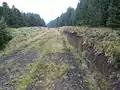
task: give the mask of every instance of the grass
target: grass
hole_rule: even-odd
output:
[[[45,30],[47,31],[42,30],[38,29],[40,28],[36,29],[32,28],[33,29],[25,28],[19,28],[17,29],[11,29],[9,30],[13,33],[12,34],[14,37],[8,44],[4,50],[2,51],[0,51],[0,56],[4,56],[8,55],[12,52],[18,50],[24,49],[28,50],[27,49],[31,50],[31,49],[35,50],[33,49],[38,49],[40,46],[40,48],[44,48],[48,49],[49,48],[53,48],[53,52],[56,51],[60,51],[55,48],[59,48],[57,49],[62,48],[61,41],[62,40],[58,39],[60,36],[60,34],[54,30],[54,31]],[[47,43],[45,45],[45,47],[41,47],[42,44],[46,42],[47,41]],[[54,44],[54,45],[52,44],[53,42]]]
[[[11,55],[14,51],[19,50],[23,52],[24,53],[30,52],[34,52],[38,51],[40,53],[40,57],[38,57],[38,60],[30,64],[24,64],[24,60],[23,63],[19,63],[21,62],[15,60],[15,59],[4,62],[0,64],[1,65],[0,68],[2,69],[6,68],[5,73],[5,75],[9,75],[9,79],[8,82],[11,83],[16,86],[15,89],[16,90],[26,90],[30,85],[34,83],[36,87],[40,87],[41,86],[45,88],[45,90],[51,89],[53,81],[58,78],[61,77],[61,78],[65,76],[67,71],[69,68],[69,66],[67,65],[57,65],[53,63],[48,63],[46,62],[42,63],[40,59],[44,56],[50,53],[63,52],[65,52],[63,42],[63,35],[60,34],[57,30],[53,29],[47,30],[45,31],[38,28],[37,29],[33,28],[23,28],[13,29],[14,28],[10,29],[13,36],[14,37],[9,43],[4,50],[5,51],[0,51],[0,56],[4,56]]]
[[[115,63],[115,66],[119,68],[120,66],[120,59],[117,59],[120,57],[118,57],[120,54],[120,38],[119,31],[117,30],[113,30],[109,28],[97,28],[81,27],[75,27],[78,29],[72,29],[77,32],[78,32],[78,35],[83,36],[83,39],[84,41],[87,40],[86,44],[90,44],[91,43],[95,45],[95,47],[94,47],[97,52],[104,52],[106,56],[108,56],[112,58],[111,60],[112,60],[111,62]]]
[[[19,84],[18,89],[21,90],[26,90],[26,88],[27,88],[29,84],[34,83],[40,82],[39,83],[39,85],[44,86],[45,89],[47,90],[51,88],[52,88],[52,84],[55,79],[59,77],[62,77],[64,74],[65,76],[65,74],[69,68],[67,65],[61,65],[63,66],[52,64],[54,63],[42,63],[38,61],[35,63],[31,64],[28,66],[29,70],[29,73],[28,74],[21,77],[19,81]]]
[[[70,67],[69,66],[64,64],[62,65],[57,65],[54,63],[50,63],[44,62],[44,63],[40,60],[46,55],[50,53],[65,52],[70,52],[74,54],[74,56],[78,59],[77,63],[78,62],[82,71],[83,69],[87,75],[89,70],[85,65],[85,63],[84,59],[82,56],[83,52],[80,52],[80,54],[77,54],[79,53],[74,51],[80,49],[74,49],[68,42],[66,36],[62,33],[64,29],[65,30],[75,31],[78,32],[78,35],[83,36],[84,41],[87,39],[90,43],[94,43],[95,45],[95,51],[100,52],[104,51],[106,56],[110,56],[112,61],[110,62],[115,62],[116,67],[119,68],[120,64],[120,38],[119,31],[115,31],[108,28],[99,28],[79,27],[62,27],[58,29],[61,31],[57,31],[57,29],[48,29],[50,30],[45,29],[41,29],[36,27],[37,28],[21,28],[15,29],[11,28],[10,30],[14,38],[11,40],[3,51],[0,51],[0,56],[6,56],[17,50],[22,50],[23,53],[37,51],[40,53],[40,57],[38,57],[38,60],[30,64],[25,65],[18,62],[15,62],[15,60],[10,60],[9,62],[1,63],[0,66],[1,71],[3,67],[4,71],[5,68],[5,72],[10,78],[9,77],[9,82],[13,83],[17,86],[15,90],[25,90],[31,86],[40,87],[42,86],[45,90],[49,90],[53,88],[53,83],[55,79],[66,76],[66,72],[68,71]],[[86,78],[85,83],[87,87],[87,84],[91,86],[93,90],[98,90],[98,88],[95,84],[94,77],[97,77],[94,75],[88,75],[88,78]],[[100,81],[101,88],[103,85],[103,88],[107,88],[107,82],[105,82],[105,79],[101,78],[101,83]],[[2,90],[1,87],[0,90]]]
[[[99,52],[103,53],[109,58],[109,62],[114,65],[113,69],[114,67],[118,70],[115,71],[118,73],[120,73],[116,71],[119,70],[120,66],[120,35],[120,31],[113,30],[109,28],[97,28],[81,27],[66,27],[68,28],[64,30],[68,30],[77,32],[78,36],[82,36],[83,42],[84,43],[83,47],[87,47],[86,48],[82,48],[85,50],[80,50],[80,49],[73,46],[74,47],[73,52],[76,48],[77,53],[81,54],[76,56],[79,56],[81,55],[80,59],[82,56],[85,57],[84,52],[82,52],[87,50],[89,46],[94,45],[95,52]],[[84,58],[83,60],[81,59],[82,60],[82,64],[81,69],[84,69],[82,70],[86,71],[86,75],[88,75],[88,79],[87,77],[85,83],[91,86],[93,90],[99,90],[99,87],[103,89],[101,90],[106,90],[112,87],[109,87],[109,79],[105,77],[103,76],[105,75],[101,75],[98,73],[99,71],[96,72],[93,68],[93,70],[91,74],[97,73],[98,74],[97,76],[95,75],[90,76],[88,72],[89,72],[89,69],[83,67],[85,63]],[[95,81],[97,80],[97,77],[101,79],[98,79],[99,83],[99,85],[98,87]],[[81,43],[79,46],[82,46]],[[93,81],[92,79],[93,77]],[[111,83],[113,83],[112,81]],[[104,77],[101,77],[102,76]]]
[[[0,51],[0,56],[4,56],[5,54],[5,56],[9,54],[15,50],[19,49],[23,47],[27,44],[31,43],[34,39],[31,39],[34,37],[39,34],[40,30],[28,29],[22,28],[16,29],[10,28],[12,29],[9,29],[12,34],[12,35],[14,38],[9,42],[4,50],[5,51]]]

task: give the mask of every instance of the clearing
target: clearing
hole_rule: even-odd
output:
[[[10,29],[14,37],[9,43],[4,50],[0,52],[0,90],[108,90],[109,83],[101,76],[103,75],[99,75],[102,79],[99,86],[95,81],[99,79],[95,77],[95,76],[99,74],[98,72],[91,72],[87,66],[86,62],[80,51],[78,46],[81,42],[86,44],[88,39],[93,38],[90,41],[92,40],[96,40],[96,44],[95,49],[98,51],[102,51],[104,46],[107,55],[111,55],[110,51],[106,51],[108,50],[112,50],[106,47],[109,43],[113,44],[117,42],[119,39],[119,34],[117,34],[117,31],[112,31],[104,28],[105,30],[106,31],[99,29],[98,32],[95,28],[92,30],[88,31],[89,27],[69,27],[53,28],[49,28],[29,27],[31,28],[26,28]],[[67,30],[67,33],[72,33],[72,31],[75,31],[84,37],[84,38],[83,42],[73,36],[67,35],[66,32]],[[87,46],[83,48],[87,48],[89,46]],[[70,38],[68,37],[72,37],[72,39]],[[120,47],[118,46],[116,45],[116,47]],[[102,34],[98,34],[101,33],[102,31]],[[97,43],[100,42],[99,44]]]

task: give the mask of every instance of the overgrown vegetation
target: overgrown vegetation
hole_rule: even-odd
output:
[[[83,31],[82,28],[82,26],[80,30],[78,28],[77,32],[81,35],[83,35],[85,39],[87,44],[91,44],[90,43],[94,44],[95,51],[104,53],[106,57],[107,56],[112,58],[112,61],[111,61],[117,69],[118,68],[120,67],[120,58],[119,60],[120,52],[120,40],[119,31],[113,30],[109,28],[91,28],[87,29],[89,28],[85,29],[85,27]]]
[[[113,30],[109,28],[98,28],[80,27],[68,27],[64,30],[69,30],[67,34],[67,38],[71,46],[72,45],[74,49],[74,50],[78,51],[78,56],[80,56],[83,58],[81,67],[80,68],[84,70],[88,76],[85,81],[85,84],[90,85],[90,87],[94,90],[99,90],[97,89],[106,90],[111,90],[115,87],[116,89],[116,86],[112,86],[114,83],[118,81],[118,79],[114,80],[111,80],[115,77],[118,78],[119,78],[120,60],[120,38],[119,31]],[[73,35],[69,34],[71,30],[77,32],[77,35]],[[76,37],[80,36],[78,42],[77,40],[78,38]],[[74,45],[76,42],[77,46],[77,47]],[[119,85],[119,82],[116,84]],[[87,68],[86,66],[87,64]],[[112,77],[112,79],[110,78]],[[102,56],[99,56],[100,55]]]
[[[0,49],[3,49],[8,42],[12,39],[12,36],[8,30],[7,27],[6,22],[5,24],[4,19],[3,17],[0,21]]]

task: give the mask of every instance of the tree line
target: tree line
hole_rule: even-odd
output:
[[[98,26],[109,27],[116,28],[120,27],[120,0],[80,0],[78,4],[76,9],[74,9],[70,7],[68,8],[66,12],[61,15],[54,20],[50,21],[47,25],[49,27],[54,27],[67,26],[65,25],[69,26],[73,26],[86,25],[94,27],[94,26]]]
[[[16,27],[14,28],[29,26],[27,27],[34,26],[46,26],[45,23],[45,22],[38,14],[28,13],[20,12],[20,10],[18,9],[13,5],[11,9],[6,2],[3,2],[2,6],[0,6],[0,18],[4,17],[4,19],[6,23],[9,27]]]
[[[8,4],[5,2],[4,1],[1,7],[0,5],[0,50],[5,48],[6,44],[13,38],[9,30],[7,29],[10,29],[6,27],[9,27],[16,28],[28,26],[28,27],[33,26],[46,26],[44,21],[38,14],[28,13],[24,13],[19,11],[19,9],[17,9],[13,4],[12,8],[9,8]]]

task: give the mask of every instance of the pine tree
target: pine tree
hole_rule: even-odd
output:
[[[12,37],[9,32],[8,32],[6,28],[7,26],[5,22],[4,23],[4,18],[2,17],[0,21],[0,49],[3,49],[5,46],[9,41],[10,39],[11,41]]]
[[[109,16],[108,20],[107,25],[114,28],[120,27],[120,1],[118,0],[111,0],[111,2],[109,8]]]
[[[8,4],[5,2],[3,2],[2,7],[0,5],[0,17],[4,17],[6,24],[10,27],[14,27],[12,28],[16,27],[15,28],[27,26],[46,26],[45,23],[45,22],[38,14],[28,13],[24,13],[19,11],[21,10],[17,9],[13,4],[12,8],[9,8]]]

